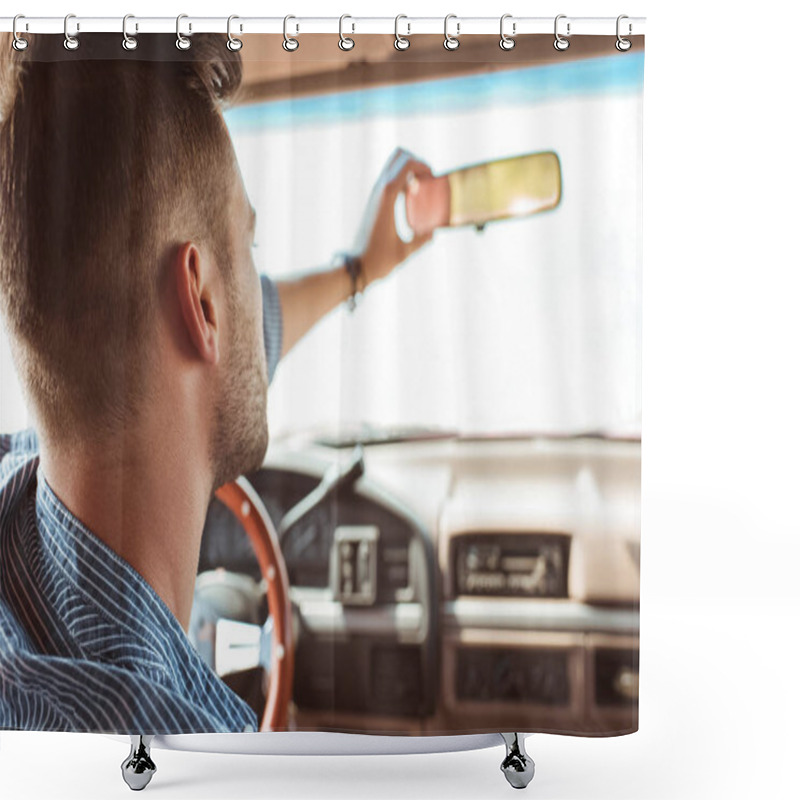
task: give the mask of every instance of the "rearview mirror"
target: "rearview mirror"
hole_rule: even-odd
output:
[[[559,204],[561,197],[561,170],[558,155],[552,150],[490,161],[462,168],[440,176],[426,177],[411,176],[407,188],[398,195],[395,205],[395,224],[398,235],[404,242],[409,242],[417,235],[424,235],[437,228],[475,225],[480,231],[490,222],[526,216],[554,208]]]

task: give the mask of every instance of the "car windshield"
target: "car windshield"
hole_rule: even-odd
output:
[[[431,242],[369,288],[353,313],[342,303],[309,332],[280,366],[268,396],[271,438],[314,429],[330,436],[387,439],[443,432],[462,436],[571,435],[587,432],[638,437],[641,423],[640,223],[637,213],[642,178],[636,166],[640,159],[641,67],[635,56],[584,59],[566,64],[521,68],[268,101],[234,107],[225,113],[249,196],[258,213],[255,257],[258,268],[277,281],[301,272],[329,268],[333,254],[351,246],[376,179],[390,153],[399,145],[430,166],[435,175],[489,160],[548,150],[558,153],[562,174],[562,199],[555,209],[486,226],[439,228]]]

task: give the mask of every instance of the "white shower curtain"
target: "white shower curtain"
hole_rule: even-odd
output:
[[[417,34],[404,51],[392,35],[355,36],[355,48],[342,50],[338,34],[299,34],[293,51],[275,34],[246,34],[238,50],[221,34],[192,33],[184,50],[172,34],[142,34],[136,49],[124,49],[117,34],[79,33],[72,49],[50,34],[30,34],[27,49],[3,39],[1,278],[5,329],[0,346],[0,728],[119,732],[336,732],[438,736],[515,730],[610,736],[638,730],[641,401],[641,196],[643,36],[619,50],[610,36],[573,37],[568,49],[554,48],[552,34],[526,36],[506,51],[492,34],[471,35],[450,51],[438,35]],[[425,197],[444,197],[435,229],[403,244],[399,231]],[[457,187],[465,170],[490,176],[464,200]],[[516,180],[536,157],[549,164],[526,183]],[[479,216],[461,225],[455,211],[465,201]],[[48,691],[46,706],[29,699]]]

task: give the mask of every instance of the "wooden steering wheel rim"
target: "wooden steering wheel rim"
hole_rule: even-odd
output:
[[[261,573],[267,585],[267,597],[273,624],[273,645],[271,649],[269,691],[259,731],[287,730],[289,706],[291,700],[294,669],[294,644],[288,574],[274,525],[260,497],[250,483],[243,475],[234,481],[226,484],[215,491],[216,498],[231,511],[247,533],[257,558]]]

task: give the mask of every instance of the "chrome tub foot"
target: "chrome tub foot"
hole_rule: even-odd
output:
[[[157,768],[150,756],[150,745],[155,735],[131,735],[131,749],[129,755],[121,765],[123,779],[131,789],[136,791],[144,789],[149,783]]]
[[[523,789],[528,785],[534,776],[535,768],[534,762],[526,752],[522,734],[514,733],[501,733],[506,747],[506,756],[502,762],[500,768],[511,786],[518,789]]]

